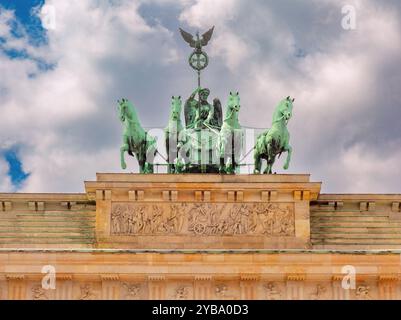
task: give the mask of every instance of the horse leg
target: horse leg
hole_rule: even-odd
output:
[[[171,166],[171,172],[174,173],[178,173],[178,168],[177,163],[179,163],[178,158],[179,158],[179,154],[178,143],[179,145],[178,135],[176,135],[174,141],[174,146],[173,151],[170,156]]]
[[[289,166],[291,159],[292,151],[292,147],[288,144],[284,147],[284,151],[288,152],[287,153],[287,157],[283,168],[286,170],[290,167]]]
[[[269,158],[267,161],[267,163],[266,170],[265,168],[264,174],[272,174],[273,161]]]
[[[271,170],[271,165],[268,159],[267,161],[267,165],[264,171],[263,170],[263,174],[269,174]]]
[[[230,164],[228,164],[226,169],[228,173],[233,174],[235,173],[236,161],[234,151],[235,153],[235,145],[234,132],[231,132],[229,138],[230,138],[229,140],[231,143],[231,147],[230,152],[231,150],[230,157],[230,162],[227,162]]]
[[[144,162],[144,173],[153,173],[154,171],[154,159],[156,155],[157,151],[155,144],[155,141],[149,141],[150,144],[146,151]]]
[[[179,143],[178,147],[177,156],[176,166],[180,172],[181,174],[186,168],[186,162],[187,164],[186,157],[186,151],[185,144]]]
[[[185,129],[179,133],[178,138],[177,152],[178,156],[177,163],[176,167],[178,167],[181,174],[183,172],[187,172],[189,168],[189,156],[190,144],[191,142],[187,134]]]
[[[220,160],[219,173],[226,173],[225,166],[225,139],[222,139],[219,143],[219,150]]]
[[[139,159],[139,158],[138,156],[138,160],[139,170],[140,174],[144,174],[145,172],[145,161],[143,159]]]
[[[167,160],[167,172],[168,174],[172,173],[172,167],[170,153],[170,143],[169,132],[168,134],[167,132],[165,141],[166,143]]]
[[[264,169],[264,174],[271,174],[272,172],[272,168],[274,161],[274,157],[272,145],[272,140],[271,136],[269,136],[267,137],[266,146],[266,150],[267,158],[266,156],[267,164],[265,171]]]
[[[180,143],[181,142],[178,142],[177,147],[176,154],[176,158],[174,162],[175,172],[176,173],[182,173],[184,168],[184,164],[183,160],[184,158],[182,155],[183,150],[184,150]]]
[[[124,153],[129,151],[128,139],[126,138],[124,138],[124,144],[121,146],[120,151],[120,156],[121,168],[125,170],[127,167],[124,156]]]
[[[147,170],[147,152],[141,148],[137,155],[140,172],[141,174],[145,174],[148,173]]]
[[[224,157],[220,157],[219,173],[221,174],[225,173],[225,161]]]
[[[241,147],[236,143],[238,139],[234,132],[233,134],[232,145],[232,168],[232,173],[234,174],[238,172],[239,170],[239,163],[240,159]]]
[[[254,158],[254,174],[260,174],[262,162],[262,159],[258,152],[255,149]]]
[[[227,157],[226,166],[225,165],[225,170],[227,174],[233,174],[234,172],[234,167],[233,162],[231,157]]]

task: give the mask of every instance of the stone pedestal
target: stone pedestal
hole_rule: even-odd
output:
[[[309,182],[309,175],[238,175],[232,176],[188,174],[181,175],[98,174],[96,181],[85,183],[86,194],[0,194],[0,299],[31,299],[35,300],[70,299],[84,300],[99,299],[203,299],[207,300],[268,299],[346,300],[355,299],[401,299],[401,238],[401,195],[373,194],[319,194],[321,184]],[[42,288],[43,277],[55,278],[55,289]],[[352,286],[343,286],[345,278],[349,280]],[[55,273],[43,273],[45,268]]]
[[[289,249],[310,248],[310,201],[318,199],[321,183],[309,182],[309,175],[199,175],[195,174],[177,175],[97,174],[97,181],[84,183],[89,198],[96,201],[96,247],[101,248],[159,249]]]

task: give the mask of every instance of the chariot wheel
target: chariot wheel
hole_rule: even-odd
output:
[[[204,234],[206,230],[206,228],[204,224],[202,224],[198,223],[194,225],[193,229],[195,233],[195,234],[200,235]]]

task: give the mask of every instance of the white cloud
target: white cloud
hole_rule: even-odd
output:
[[[115,101],[123,95],[133,99],[140,110],[139,115],[144,124],[166,124],[168,111],[168,98],[173,94],[189,95],[194,77],[184,60],[188,50],[174,30],[169,30],[159,21],[151,24],[140,13],[141,4],[160,6],[175,4],[180,23],[202,32],[215,25],[215,35],[207,50],[213,60],[202,80],[224,101],[229,90],[240,90],[243,105],[241,119],[244,124],[268,128],[275,103],[289,94],[295,97],[294,117],[290,123],[294,156],[290,172],[309,172],[324,183],[324,190],[340,192],[397,191],[400,178],[398,150],[394,151],[394,141],[401,140],[401,132],[394,129],[395,118],[399,118],[401,95],[397,90],[401,74],[400,64],[401,48],[399,7],[385,7],[374,1],[350,1],[356,5],[358,22],[356,31],[341,30],[341,3],[334,1],[279,2],[226,0],[183,0],[179,2],[168,0],[102,2],[92,0],[48,1],[57,11],[56,30],[48,30],[48,45],[36,47],[29,44],[27,36],[15,39],[7,22],[16,20],[11,11],[2,10],[0,14],[0,36],[6,39],[5,47],[25,50],[31,55],[54,64],[54,69],[45,73],[39,71],[34,60],[13,60],[0,53],[0,107],[1,117],[0,138],[12,144],[22,144],[21,155],[25,170],[31,174],[23,191],[82,191],[84,179],[93,179],[96,171],[119,171],[119,149],[121,128],[115,113]],[[0,174],[0,190],[12,190],[3,164]],[[305,53],[305,57],[296,57],[297,49]]]
[[[394,87],[395,78],[382,79],[380,75],[390,65],[399,78],[401,71],[398,64],[401,54],[400,22],[396,12],[380,6],[374,1],[350,1],[357,8],[358,28],[350,32],[341,29],[341,4],[334,1],[328,1],[305,4],[314,20],[310,21],[292,16],[284,10],[277,11],[277,6],[272,3],[268,6],[264,0],[240,5],[238,1],[224,1],[228,8],[227,12],[217,7],[210,16],[211,4],[210,0],[198,0],[195,6],[189,8],[180,16],[185,22],[195,27],[219,24],[220,30],[210,51],[226,65],[242,94],[242,103],[246,104],[247,112],[240,115],[244,123],[268,127],[275,103],[289,94],[296,97],[294,117],[290,124],[292,143],[295,148],[292,172],[307,171],[324,181],[323,190],[344,190],[356,192],[363,183],[362,191],[373,190],[380,193],[380,187],[384,190],[397,190],[395,181],[400,181],[401,175],[393,164],[401,164],[400,158],[386,154],[382,163],[392,162],[391,166],[383,165],[377,175],[387,178],[363,179],[361,185],[355,183],[350,185],[347,178],[358,179],[363,175],[357,172],[358,162],[349,162],[350,155],[363,157],[365,166],[377,167],[376,150],[380,146],[369,140],[369,135],[379,124],[386,132],[386,124],[382,125],[378,113],[390,112],[382,89],[393,85],[393,90],[387,93],[394,97],[400,96]],[[347,145],[354,143],[355,137],[360,139],[359,143],[366,146],[363,153]],[[307,53],[302,59],[295,56],[298,45]],[[313,43],[314,47],[302,47],[302,37],[308,37],[307,43]],[[302,20],[303,34],[298,36],[297,23]],[[391,138],[400,139],[401,133],[398,129],[398,135]],[[326,33],[327,37],[323,39],[321,33]],[[378,187],[377,180],[382,181]],[[386,146],[385,141],[380,147]],[[354,165],[356,170],[350,170]]]
[[[6,46],[20,50],[24,49],[41,52],[47,60],[56,64],[54,70],[41,74],[33,60],[11,59],[3,54],[0,58],[0,70],[2,75],[0,86],[4,88],[6,95],[1,97],[2,126],[0,128],[0,137],[23,145],[21,155],[25,170],[32,173],[28,179],[24,191],[67,191],[82,190],[84,178],[94,178],[95,170],[118,170],[119,158],[119,139],[114,146],[103,145],[101,139],[92,138],[91,142],[99,144],[87,150],[82,145],[87,137],[81,135],[80,140],[69,141],[76,122],[93,117],[99,117],[102,121],[92,128],[100,134],[107,121],[115,123],[115,128],[120,131],[119,125],[115,112],[115,102],[119,96],[114,96],[110,88],[123,81],[116,72],[102,69],[107,60],[119,60],[131,65],[149,59],[155,64],[161,64],[178,59],[172,42],[172,33],[160,25],[150,27],[138,13],[138,4],[131,1],[122,1],[116,6],[99,5],[97,1],[47,1],[55,7],[57,15],[57,29],[48,31],[48,44],[39,49],[29,46],[27,37],[21,38],[16,46],[10,32],[10,25],[6,23],[16,18],[11,12],[2,10],[1,15],[1,32],[6,34]],[[37,74],[35,78],[28,77],[33,73]],[[9,190],[8,184],[1,189]],[[109,98],[106,102],[101,100],[105,97]],[[94,124],[82,123],[88,126]]]
[[[401,150],[396,150],[389,154],[380,156],[373,154],[360,145],[356,144],[352,148],[345,150],[338,158],[339,161],[330,165],[327,169],[326,175],[332,179],[336,179],[337,172],[341,169],[341,177],[344,182],[341,192],[344,193],[350,192],[367,193],[391,193],[400,188],[399,179],[394,179],[394,175],[398,176],[401,154]]]
[[[222,0],[218,1],[210,0],[196,0],[194,3],[188,4],[180,16],[180,20],[184,21],[190,25],[196,27],[201,28],[208,27],[211,25],[216,25],[217,27],[224,26],[228,22],[234,20],[238,13],[238,10],[240,6],[240,0]]]

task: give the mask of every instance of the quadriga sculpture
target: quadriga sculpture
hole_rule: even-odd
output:
[[[272,127],[260,135],[257,139],[255,147],[254,156],[255,166],[254,173],[257,174],[261,172],[262,159],[267,160],[267,166],[263,174],[272,174],[272,167],[275,161],[276,156],[284,152],[287,152],[287,157],[284,165],[284,169],[287,170],[291,161],[292,148],[289,143],[290,135],[287,128],[288,122],[292,116],[293,103],[296,99],[291,99],[290,96],[280,102],[276,108],[273,115]]]
[[[123,137],[123,144],[120,150],[121,165],[122,169],[126,169],[127,166],[124,157],[125,152],[132,156],[136,155],[141,173],[153,173],[153,163],[157,151],[156,146],[156,139],[148,134],[142,127],[139,121],[135,108],[131,102],[126,99],[122,99],[121,101],[118,101],[118,107],[119,117],[124,126]]]
[[[181,115],[182,105],[181,96],[177,97],[173,96],[171,102],[171,111],[168,125],[165,129],[165,140],[167,156],[168,173],[177,173],[178,169],[176,164],[178,156],[178,148],[179,138],[184,128],[183,127],[181,119]]]
[[[230,92],[223,122],[218,138],[217,149],[220,161],[219,172],[222,173],[234,174],[238,166],[240,157],[242,152],[243,144],[243,131],[239,122],[238,117],[240,109],[240,97],[238,92],[234,94]]]

